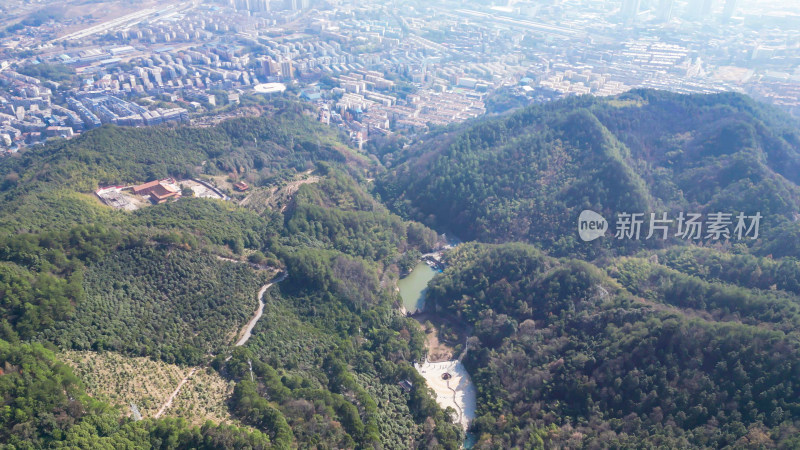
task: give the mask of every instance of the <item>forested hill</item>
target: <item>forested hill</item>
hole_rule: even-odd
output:
[[[475,448],[796,448],[800,443],[800,335],[800,302],[797,295],[798,263],[742,255],[732,256],[700,248],[675,248],[651,258],[620,258],[596,266],[580,260],[551,258],[527,244],[468,244],[459,246],[448,255],[449,267],[429,284],[428,299],[443,313],[448,313],[475,328],[464,362],[478,389],[478,413],[472,429],[479,438]],[[770,291],[757,288],[765,283],[773,286]]]
[[[772,236],[798,233],[788,224],[800,209],[800,131],[798,124],[780,112],[738,94],[684,95],[637,89],[613,98],[578,97],[530,107],[503,117],[488,119],[449,129],[393,156],[404,163],[390,169],[379,182],[381,196],[397,210],[415,219],[451,230],[461,238],[495,242],[522,240],[539,243],[557,254],[595,254],[609,242],[600,239],[590,245],[576,243],[577,216],[583,209],[595,210],[609,219],[620,212],[761,212],[767,219],[763,225],[773,230]]]
[[[396,145],[381,156],[390,167],[377,183],[382,199],[401,214],[453,232],[467,242],[445,254],[447,269],[428,284],[427,307],[473,331],[464,360],[477,389],[477,417],[472,426],[479,448],[797,448],[800,425],[800,296],[800,223],[800,126],[782,113],[736,94],[699,96],[640,90],[609,98],[579,97],[526,108],[510,114],[443,129],[404,148]],[[700,239],[691,247],[673,236],[663,241],[599,239],[589,243],[578,241],[578,216],[583,209],[595,210],[611,221],[618,213],[735,213],[763,214],[759,238],[726,243]]]
[[[0,226],[23,230],[41,227],[66,226],[76,221],[92,222],[94,218],[85,201],[75,193],[91,193],[100,186],[129,185],[172,176],[179,179],[204,175],[218,175],[240,177],[255,185],[267,184],[278,181],[295,172],[313,168],[320,161],[347,163],[356,168],[364,168],[363,158],[338,140],[336,133],[308,118],[299,105],[289,103],[273,113],[256,117],[236,118],[208,128],[180,127],[173,128],[161,127],[134,128],[105,126],[70,140],[56,140],[3,160],[0,184],[0,203],[4,211]],[[54,205],[64,217],[55,222],[52,217],[40,217],[43,211]],[[65,203],[73,204],[74,208],[63,207]]]
[[[414,320],[400,315],[393,286],[401,266],[411,265],[439,239],[433,230],[393,215],[368,193],[364,175],[375,168],[366,156],[346,144],[335,130],[311,119],[300,105],[278,101],[257,117],[236,118],[204,129],[187,126],[138,128],[99,127],[71,140],[54,140],[0,160],[0,447],[23,448],[242,448],[459,448],[464,433],[435,401],[411,363],[424,355],[424,333]],[[155,206],[139,198],[137,211],[114,209],[100,202],[94,192],[100,186],[137,184],[172,176],[181,184],[198,178],[218,185],[230,199],[196,198],[196,192],[181,185],[181,197]],[[263,313],[246,344],[235,348],[233,344],[258,307],[257,292],[263,292]],[[79,380],[62,361],[91,360],[92,382]],[[88,389],[123,385],[116,402]],[[144,421],[130,419],[131,402],[143,408]],[[165,371],[152,374],[142,367],[143,356]],[[234,180],[246,180],[250,188],[243,194],[232,189]],[[184,376],[185,384],[170,408],[167,400]],[[282,282],[265,287],[281,271],[289,272]],[[175,379],[161,377],[172,369]],[[105,366],[97,361],[123,361]]]
[[[440,242],[432,224],[467,239],[529,243],[466,243],[445,254],[447,269],[429,284],[428,302],[445,321],[473,331],[464,361],[477,388],[476,448],[609,447],[796,447],[800,426],[800,228],[794,218],[800,204],[800,137],[794,122],[739,95],[687,96],[636,90],[611,99],[574,98],[432,133],[408,148],[389,145],[379,151],[387,170],[344,142],[334,129],[315,123],[297,103],[274,104],[259,117],[239,118],[208,127],[98,128],[71,140],[55,140],[0,161],[0,442],[19,448],[460,448],[465,434],[452,420],[455,411],[441,409],[412,363],[426,357],[426,334],[415,320],[401,315],[395,280]],[[577,244],[576,218],[583,208],[609,215],[623,211],[762,212],[761,238],[745,245],[641,246],[612,247],[609,239]],[[181,198],[129,211],[105,206],[93,192],[100,186],[140,183],[164,177],[202,178],[227,190],[227,200],[199,198],[183,186]],[[161,398],[152,393],[111,405],[60,361],[98,362],[91,385],[125,383],[141,365],[144,356],[179,374]],[[215,408],[213,424],[189,402],[167,408],[166,398],[179,383],[182,372],[199,399]],[[263,312],[244,346],[232,345],[257,306],[263,288]],[[135,400],[167,415],[135,422],[127,416]],[[234,180],[248,181],[248,192],[233,191]],[[196,384],[213,378],[221,390]],[[288,276],[266,287],[279,271]],[[374,196],[370,177],[379,178]]]

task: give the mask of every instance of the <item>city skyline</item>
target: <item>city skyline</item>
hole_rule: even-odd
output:
[[[413,132],[500,112],[505,106],[549,101],[571,95],[616,95],[633,88],[652,88],[684,93],[742,92],[800,117],[800,27],[792,28],[792,5],[787,2],[767,2],[774,7],[788,8],[782,15],[773,9],[752,12],[758,2],[739,0],[655,0],[511,1],[500,4],[479,1],[381,2],[302,0],[221,0],[203,1],[143,2],[139,8],[113,1],[103,17],[70,6],[70,2],[41,2],[37,5],[67,5],[62,8],[40,9],[35,4],[8,6],[12,22],[37,24],[26,28],[7,25],[0,40],[0,145],[12,149],[56,136],[70,137],[105,123],[140,127],[173,121],[189,123],[206,115],[223,114],[224,107],[238,104],[243,95],[291,95],[314,106],[321,121],[338,127],[360,145],[374,135]],[[266,83],[282,83],[290,88],[255,88]]]

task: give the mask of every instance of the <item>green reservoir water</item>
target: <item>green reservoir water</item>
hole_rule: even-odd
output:
[[[414,313],[417,309],[422,310],[424,306],[425,292],[428,282],[436,275],[436,271],[423,262],[419,262],[409,275],[398,281],[398,285],[405,309],[410,313]]]

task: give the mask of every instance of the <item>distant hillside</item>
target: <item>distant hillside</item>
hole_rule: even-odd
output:
[[[577,244],[577,217],[582,209],[592,209],[611,219],[619,212],[760,212],[765,218],[762,228],[778,230],[800,210],[800,131],[796,122],[779,112],[738,94],[684,95],[638,89],[613,98],[580,97],[526,108],[510,115],[455,127],[404,150],[405,163],[391,169],[379,182],[380,195],[398,211],[422,222],[451,230],[461,238],[495,242],[522,240],[539,243],[558,254],[596,253],[609,242],[600,239],[590,245]]]

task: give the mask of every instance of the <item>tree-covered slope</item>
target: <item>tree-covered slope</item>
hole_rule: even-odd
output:
[[[452,128],[398,153],[406,162],[389,170],[379,183],[381,195],[399,211],[415,219],[452,230],[462,238],[494,242],[517,240],[536,242],[560,254],[597,254],[604,240],[588,245],[576,243],[577,215],[584,209],[596,210],[610,220],[619,212],[694,212],[761,213],[765,218],[763,228],[773,230],[792,220],[800,208],[800,134],[796,123],[774,110],[737,94],[690,96],[641,89],[612,98],[579,97],[527,108],[509,115]]]
[[[284,109],[253,118],[234,119],[208,128],[177,127],[133,128],[101,127],[70,141],[56,140],[0,161],[0,314],[0,337],[14,349],[42,343],[52,349],[119,352],[121,358],[141,355],[203,370],[210,366],[235,387],[227,403],[234,418],[260,431],[256,433],[212,424],[194,429],[179,421],[149,418],[137,423],[103,404],[52,407],[39,401],[37,389],[0,387],[5,408],[2,436],[19,447],[56,447],[66,434],[65,444],[88,448],[150,447],[157,448],[337,448],[400,447],[457,448],[464,436],[416,376],[411,362],[423,354],[423,335],[414,321],[398,314],[392,281],[397,275],[396,263],[404,253],[429,249],[437,235],[422,225],[398,218],[369,195],[362,180],[367,160],[339,140],[335,132],[307,118],[300,108],[284,105]],[[267,191],[314,169],[320,185],[301,189],[287,211],[244,207],[233,201],[187,198],[130,212],[111,209],[96,199],[92,191],[103,185],[126,185],[163,177],[210,176],[218,180],[245,179],[256,189]],[[276,270],[286,270],[289,276],[266,292],[264,313],[246,346],[233,348],[234,339],[256,309],[256,294]],[[0,381],[36,386],[38,379],[0,376]],[[2,354],[0,370],[16,370],[15,356]],[[415,383],[412,392],[405,392],[397,383],[409,379]]]
[[[706,284],[687,274],[667,269],[653,262],[646,265],[624,259],[601,268],[582,261],[553,259],[525,244],[484,245],[464,244],[450,254],[446,271],[431,282],[427,297],[440,309],[475,327],[465,360],[478,390],[478,416],[473,429],[479,437],[478,448],[539,446],[581,448],[662,446],[671,448],[796,446],[800,420],[800,336],[793,324],[798,318],[799,297],[782,291],[765,292],[728,284]],[[709,300],[708,308],[671,299],[693,299],[691,285],[695,295]],[[660,270],[668,277],[644,276]]]
[[[4,211],[0,224],[3,229],[26,231],[67,226],[74,222],[91,223],[112,214],[92,207],[97,205],[90,196],[99,186],[130,185],[171,176],[179,179],[204,175],[232,175],[236,177],[247,177],[252,184],[259,185],[280,176],[284,172],[311,168],[318,161],[344,162],[352,151],[339,141],[335,133],[306,117],[297,105],[289,105],[277,113],[255,117],[233,119],[208,128],[180,127],[173,128],[161,127],[134,128],[105,126],[70,140],[55,140],[2,160],[0,198]]]
[[[85,392],[82,384],[67,366],[56,359],[56,355],[39,344],[12,344],[0,339],[0,399],[4,412],[0,418],[0,441],[4,448],[192,448],[200,449],[235,448],[269,449],[273,447],[267,435],[230,426],[207,423],[202,427],[192,427],[180,419],[145,420],[137,422],[119,419],[116,411],[110,410],[108,406],[89,397]]]
[[[4,403],[1,438],[18,446],[201,448],[459,448],[464,434],[438,405],[411,363],[425,357],[425,335],[415,321],[398,314],[395,278],[438,242],[437,234],[415,219],[465,238],[499,242],[519,240],[537,244],[463,244],[446,256],[448,267],[428,288],[429,304],[473,333],[464,361],[478,389],[478,418],[473,425],[481,448],[660,446],[664,447],[797,446],[800,388],[800,269],[798,257],[798,135],[794,122],[739,95],[687,96],[636,90],[612,99],[575,98],[436,132],[404,150],[400,145],[380,151],[385,161],[402,162],[378,178],[375,197],[368,177],[380,172],[293,104],[256,118],[237,119],[206,128],[181,126],[133,129],[102,127],[70,141],[57,140],[0,161],[0,397]],[[179,421],[148,418],[137,423],[85,396],[79,383],[45,347],[149,356],[197,368],[210,367],[233,386],[229,413],[258,433],[217,425],[192,428]],[[581,209],[593,209],[609,217],[621,211],[762,212],[762,238],[743,245],[676,246],[576,242],[576,218]],[[187,198],[130,212],[113,210],[99,203],[92,193],[99,185],[139,183],[156,177],[204,176],[248,180],[254,203]],[[288,275],[264,294],[264,312],[244,347],[233,347],[234,337],[256,308],[256,293],[274,270]],[[269,203],[270,193],[281,191],[280,202]],[[553,258],[564,254],[592,260]]]
[[[266,276],[255,272],[245,265],[219,261],[212,256],[176,249],[163,249],[145,247],[117,251],[91,264],[84,274],[83,284],[86,297],[76,307],[72,317],[45,333],[45,338],[56,342],[63,347],[74,349],[116,350],[139,355],[145,355],[183,364],[200,364],[208,353],[215,354],[231,342],[257,306],[256,293],[266,281]]]
[[[330,170],[324,180],[318,183],[301,186],[286,214],[286,227],[289,235],[298,235],[311,239],[322,247],[334,248],[342,252],[389,264],[396,261],[399,255],[409,250],[432,249],[437,242],[438,237],[435,232],[416,222],[406,221],[388,211],[386,207],[373,198],[350,177],[340,171]]]

